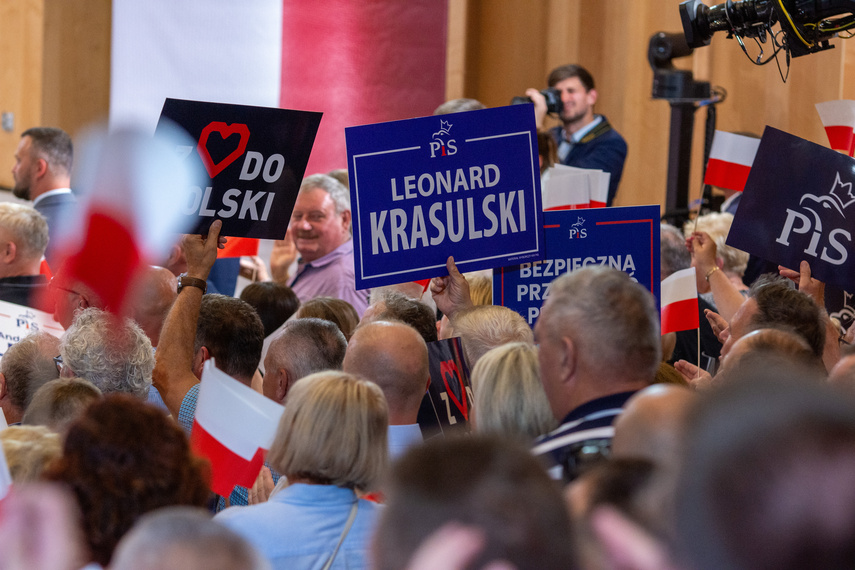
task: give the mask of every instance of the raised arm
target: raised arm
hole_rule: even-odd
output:
[[[187,393],[199,380],[193,373],[194,345],[203,289],[193,286],[185,286],[177,297],[164,323],[156,355],[156,363],[153,373],[153,382],[174,418],[178,419],[182,403]],[[217,248],[222,246],[219,234],[222,225],[221,221],[215,220],[211,226],[207,236],[195,235],[184,236],[183,245],[187,262],[186,277],[206,281],[217,255]]]
[[[711,290],[718,313],[729,323],[745,299],[718,265],[717,250],[715,242],[706,232],[694,232],[688,241],[689,246],[696,268],[696,276],[699,292],[704,293]]]

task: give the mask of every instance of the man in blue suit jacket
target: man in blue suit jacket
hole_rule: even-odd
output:
[[[562,164],[585,169],[599,169],[611,174],[610,178],[607,205],[611,207],[618,188],[627,152],[627,145],[624,139],[611,125],[605,116],[594,114],[593,108],[598,96],[592,75],[581,66],[571,64],[558,67],[551,72],[548,79],[548,86],[559,91],[563,107],[559,116],[564,126],[550,130],[558,146],[558,157]],[[525,93],[534,102],[537,125],[540,129],[547,113],[546,99],[538,90],[530,88]]]
[[[16,197],[33,201],[33,207],[47,219],[50,239],[45,255],[49,265],[54,270],[58,269],[56,254],[60,245],[56,239],[58,227],[75,214],[77,201],[70,188],[70,178],[73,154],[71,137],[60,128],[36,127],[23,132],[15,156],[15,165],[12,170],[15,185],[12,191]]]

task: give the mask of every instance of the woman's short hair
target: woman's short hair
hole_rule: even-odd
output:
[[[82,525],[93,560],[106,566],[118,541],[133,525],[139,516],[162,507],[176,505],[204,506],[209,498],[207,462],[193,455],[184,431],[160,410],[126,394],[109,394],[88,407],[83,415],[70,426],[65,439],[62,458],[50,466],[44,475],[47,480],[64,483],[70,488],[82,512]]]
[[[349,341],[358,324],[360,319],[359,315],[351,304],[344,300],[332,297],[325,297],[316,297],[302,304],[296,312],[294,318],[318,318],[332,322],[337,325],[348,341]]]
[[[246,286],[240,294],[240,299],[246,302],[256,310],[263,324],[265,337],[269,336],[274,332],[297,311],[300,305],[299,299],[290,287],[279,283],[271,282],[255,282]]]
[[[62,452],[62,447],[60,436],[43,426],[12,426],[0,431],[0,444],[2,444],[2,451],[5,455],[13,482],[18,483],[34,482],[40,480],[42,472],[50,462],[60,457]]]
[[[496,305],[478,305],[473,308],[465,311],[461,311],[452,322],[454,334],[463,340],[463,351],[471,370],[486,352],[495,347],[514,342],[523,342],[534,345],[534,338],[532,329],[520,314],[507,307]]]
[[[476,428],[479,432],[496,434],[530,441],[554,428],[556,422],[540,380],[539,367],[536,348],[526,343],[516,342],[491,349],[478,360],[472,372],[471,379],[475,400]]]
[[[388,414],[386,400],[380,388],[374,383],[343,372],[326,371],[310,375],[298,381],[291,390],[269,457],[272,467],[289,478],[308,479],[316,483],[366,490],[370,489],[384,472],[388,462],[387,439]]]
[[[470,288],[470,296],[474,305],[492,305],[492,279],[480,273],[466,275]]]
[[[74,377],[57,379],[46,383],[36,391],[22,418],[22,425],[42,425],[58,433],[64,434],[70,424],[78,418],[91,403],[102,398],[103,394],[95,385],[84,379]]]

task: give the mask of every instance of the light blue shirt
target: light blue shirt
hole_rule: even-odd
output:
[[[228,527],[248,540],[270,561],[274,570],[320,570],[331,555],[344,529],[353,502],[357,500],[355,493],[351,490],[330,485],[312,485],[296,483],[271,496],[266,503],[250,506],[228,508],[215,516],[216,521]],[[369,543],[381,507],[370,501],[358,500],[358,510],[355,520],[334,561],[331,569],[354,570],[368,568],[368,553]]]
[[[418,424],[412,424],[408,425],[389,425],[387,434],[389,455],[390,460],[395,460],[399,457],[410,447],[423,441],[423,436],[420,428]]]

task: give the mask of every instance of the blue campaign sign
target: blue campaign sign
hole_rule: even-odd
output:
[[[493,276],[493,304],[509,307],[522,315],[530,325],[534,325],[549,291],[550,283],[557,277],[585,266],[604,265],[624,271],[653,294],[659,304],[660,285],[659,206],[637,206],[637,207],[603,208],[544,212],[544,224],[546,247],[546,260],[495,269]]]
[[[544,252],[538,151],[532,104],[505,107],[347,128],[346,135],[353,220],[356,285],[358,289],[417,280],[446,274],[446,259],[452,255],[461,271],[488,269],[512,263],[542,259]]]
[[[855,193],[852,188],[855,177],[855,159],[776,129],[766,127],[727,240],[727,244],[797,271],[801,260],[808,260],[813,276],[822,281],[850,291],[855,283],[855,256],[849,257],[855,232]]]

